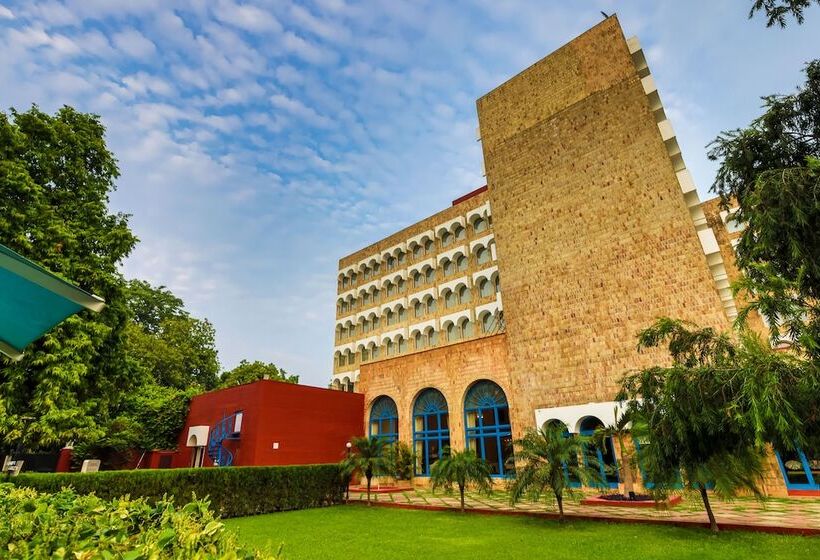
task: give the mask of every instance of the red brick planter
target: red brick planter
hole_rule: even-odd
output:
[[[636,508],[651,508],[666,509],[673,507],[681,502],[681,496],[672,496],[661,502],[656,502],[652,500],[617,500],[605,499],[601,497],[587,497],[579,502],[583,505],[608,506]]]

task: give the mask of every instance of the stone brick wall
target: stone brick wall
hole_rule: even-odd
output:
[[[625,372],[665,360],[664,352],[637,353],[635,333],[663,314],[722,329],[729,327],[671,163],[616,18],[611,17],[477,101],[478,111],[503,290],[512,382],[514,435],[533,423],[534,408],[612,400]]]
[[[512,410],[518,404],[511,393],[506,338],[504,334],[500,334],[463,342],[362,365],[358,390],[365,394],[365,424],[369,419],[371,406],[376,398],[383,395],[391,397],[396,403],[399,415],[399,439],[412,446],[412,409],[416,396],[425,388],[435,388],[442,392],[448,402],[451,445],[454,449],[465,449],[465,438],[463,404],[466,392],[474,382],[485,379],[492,380],[504,390]]]

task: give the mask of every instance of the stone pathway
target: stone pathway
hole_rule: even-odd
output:
[[[725,502],[713,497],[712,507],[719,525],[725,528],[739,528],[811,534],[820,534],[820,498],[770,498],[762,502],[749,498],[739,498],[730,502]],[[708,525],[708,520],[698,495],[684,495],[681,503],[669,509],[619,507],[615,506],[581,505],[580,501],[583,496],[579,493],[571,498],[565,498],[564,509],[567,516],[576,518],[676,524],[681,525]],[[464,505],[475,513],[538,514],[553,517],[557,515],[557,505],[549,502],[535,503],[526,501],[510,507],[507,492],[497,491],[489,496],[468,492]],[[370,498],[379,505],[402,507],[440,509],[458,509],[460,505],[457,494],[435,493],[427,489],[418,488],[411,491],[389,494],[374,494]],[[351,492],[350,501],[366,502],[366,493]]]

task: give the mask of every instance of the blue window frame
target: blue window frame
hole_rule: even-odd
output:
[[[413,410],[413,440],[416,457],[415,476],[429,476],[431,465],[441,457],[445,449],[450,446],[449,429],[449,416],[447,403],[442,393],[435,389],[427,388],[417,397]]]
[[[493,476],[503,477],[515,474],[511,459],[513,454],[509,408],[507,399],[503,391],[497,384],[486,380],[475,383],[466,394],[464,408],[466,439],[467,447],[488,462]]]
[[[588,459],[591,455],[597,457],[600,469],[600,473],[605,485],[611,488],[618,488],[619,479],[619,471],[613,444],[612,438],[608,437],[604,441],[603,449],[596,445],[592,444],[585,444],[584,457],[584,464],[588,467]],[[581,422],[579,433],[584,436],[592,436],[597,428],[604,425],[597,417],[586,417]]]
[[[787,489],[798,490],[820,490],[820,460],[808,457],[799,447],[789,451],[779,450],[775,452]]]
[[[379,437],[390,443],[392,443],[398,440],[398,411],[394,400],[387,396],[381,396],[376,398],[371,409],[368,435],[371,437]]]

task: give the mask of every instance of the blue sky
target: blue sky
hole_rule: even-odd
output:
[[[749,2],[693,1],[424,1],[314,0],[305,2],[213,0],[51,0],[32,2],[0,1],[0,107],[27,108],[32,102],[51,112],[64,103],[102,115],[122,172],[111,206],[132,215],[131,226],[142,241],[124,266],[124,273],[171,287],[196,315],[214,321],[222,366],[232,367],[242,358],[272,361],[301,377],[304,384],[327,385],[331,371],[337,262],[340,257],[447,206],[453,198],[482,185],[480,145],[475,141],[475,99],[602,19],[599,10],[618,13],[627,36],[638,35],[702,198],[707,198],[715,167],[706,159],[704,146],[722,130],[744,125],[759,113],[760,95],[790,91],[800,82],[803,63],[820,55],[820,9],[809,8],[804,26],[766,29],[761,19],[746,20]]]

